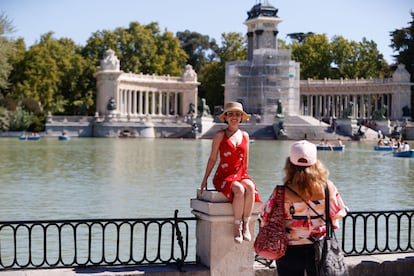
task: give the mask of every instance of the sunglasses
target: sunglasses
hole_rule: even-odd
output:
[[[229,111],[231,112],[226,112],[226,116],[231,117],[235,116],[240,117],[242,116],[242,112],[235,112]]]

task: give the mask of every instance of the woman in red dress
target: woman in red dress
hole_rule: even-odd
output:
[[[220,154],[220,161],[213,179],[213,183],[216,189],[224,194],[232,204],[234,216],[234,238],[235,242],[240,243],[244,240],[251,241],[251,234],[249,228],[249,221],[253,208],[254,202],[261,202],[256,186],[252,178],[248,174],[249,140],[249,134],[239,129],[239,125],[241,121],[249,119],[250,115],[243,111],[242,105],[237,102],[230,102],[225,104],[224,112],[217,117],[222,121],[227,123],[228,127],[217,132],[213,140],[211,152],[206,168],[205,174],[201,183],[201,192],[207,188],[207,180],[216,163],[218,155]]]

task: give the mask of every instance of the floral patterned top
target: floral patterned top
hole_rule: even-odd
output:
[[[325,222],[321,216],[324,217],[325,209],[325,199],[310,201],[306,202],[302,201],[298,201],[289,197],[289,193],[285,192],[284,213],[288,235],[289,245],[296,245],[311,244],[324,237],[326,233]],[[339,220],[346,215],[347,206],[345,206],[337,189],[332,182],[328,181],[328,185],[330,193],[330,217],[331,217],[334,229],[339,229]],[[273,192],[269,199],[265,205],[261,215],[262,219],[262,226],[266,221],[275,203],[274,193]],[[318,214],[317,214],[306,204],[308,203]]]

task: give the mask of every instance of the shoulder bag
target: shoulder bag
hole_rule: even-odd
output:
[[[260,228],[257,236],[254,243],[254,248],[256,253],[260,256],[266,259],[271,260],[276,260],[284,256],[288,245],[288,239],[286,231],[285,221],[284,214],[284,197],[285,193],[284,186],[279,185],[274,189],[276,190],[275,199],[276,201],[265,224]]]
[[[286,187],[304,201],[313,212],[324,220],[326,225],[326,236],[321,240],[315,242],[315,261],[318,273],[319,276],[349,276],[348,272],[347,267],[344,261],[344,255],[339,243],[336,238],[335,233],[333,229],[332,222],[329,214],[330,212],[330,200],[329,189],[327,185],[325,187],[325,220],[320,214],[315,211],[315,209],[304,200],[298,193],[288,186]]]
[[[315,243],[315,259],[316,257],[318,271],[320,276],[347,276],[348,272],[347,267],[344,261],[344,254],[336,238],[331,219],[329,214],[330,206],[330,199],[329,190],[327,186],[325,188],[325,196],[326,232],[326,236],[321,240]]]

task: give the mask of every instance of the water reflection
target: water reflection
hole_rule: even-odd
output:
[[[190,202],[200,184],[211,147],[211,140],[130,139],[73,139],[68,142],[62,142],[55,139],[43,139],[37,142],[23,141],[13,138],[1,138],[0,143],[1,160],[0,167],[0,220],[41,219],[112,218],[147,217],[172,217],[174,209],[180,209],[180,216],[191,216]],[[373,143],[348,142],[346,152],[319,152],[319,157],[327,166],[331,173],[331,178],[338,187],[347,205],[353,210],[382,210],[414,208],[412,197],[414,193],[414,175],[413,171],[414,159],[394,158],[391,153],[373,152]],[[275,185],[281,183],[283,175],[283,167],[291,142],[287,141],[257,141],[251,147],[249,172],[257,183],[262,199],[266,200]]]

